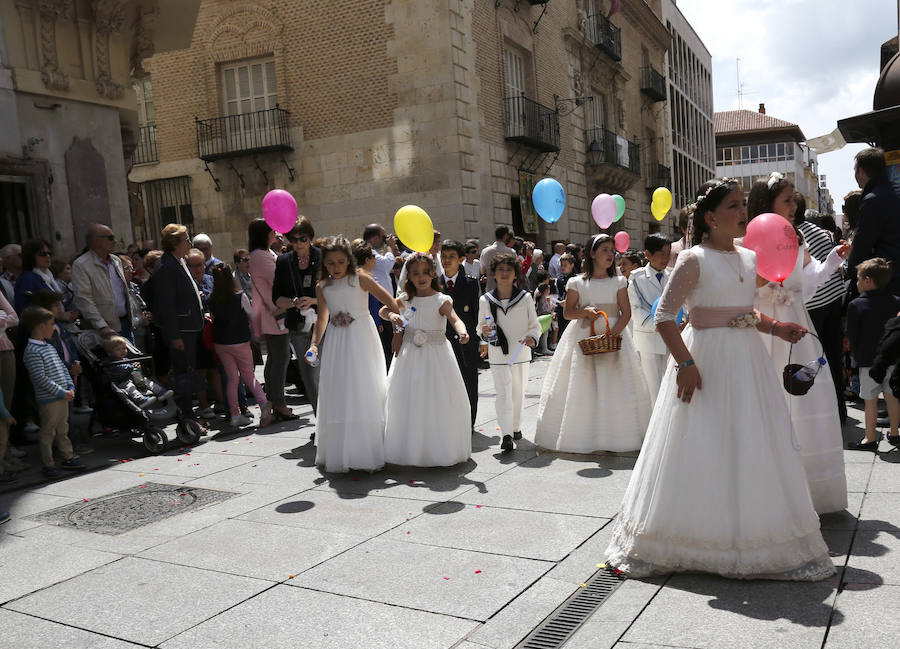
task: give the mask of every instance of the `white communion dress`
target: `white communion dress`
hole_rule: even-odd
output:
[[[322,344],[317,415],[316,464],[325,467],[326,472],[345,472],[351,469],[374,471],[384,466],[384,411],[386,387],[386,367],[380,340],[368,307],[368,293],[360,287],[356,275],[326,282],[322,289],[328,306],[329,320]]]
[[[728,323],[753,310],[756,272],[756,254],[743,248],[725,253],[702,245],[681,252],[657,311],[656,321],[673,320],[685,301],[692,320],[682,334],[703,382],[688,404],[678,398],[675,361],[670,360],[638,459],[616,520],[607,554],[610,564],[635,577],[675,571],[702,571],[741,579],[819,580],[835,574],[803,473],[801,457],[792,444],[790,417],[780,385],[755,327],[731,327]]]
[[[401,349],[391,365],[388,380],[385,439],[386,462],[409,466],[449,466],[470,459],[472,428],[468,395],[450,342],[446,336],[446,318],[438,312],[444,303],[452,303],[452,297],[442,293],[408,300],[403,292],[398,298],[416,309],[405,330]]]
[[[539,404],[535,441],[537,445],[552,450],[577,453],[589,453],[597,451],[626,452],[640,449],[651,413],[650,399],[638,356],[629,332],[624,330],[621,351],[586,356],[581,351],[577,341],[590,336],[590,321],[584,318],[569,323],[559,342],[544,380]],[[622,276],[586,279],[579,275],[568,280],[566,290],[578,292],[578,308],[596,307],[608,315],[611,328],[618,321],[617,292],[627,286],[627,280]],[[605,333],[605,322],[602,317],[595,322],[595,334]]]
[[[847,507],[847,490],[843,451],[843,440],[832,374],[828,368],[822,368],[809,391],[804,395],[792,395],[782,389],[782,396],[786,398],[815,509],[820,514],[839,511]],[[779,321],[796,323],[813,332],[815,328],[804,305],[803,294],[803,275],[804,249],[801,245],[795,267],[790,276],[781,285],[773,283],[757,288],[755,304],[759,311]],[[761,334],[763,342],[780,379],[783,368],[788,364],[789,354],[791,363],[805,364],[825,355],[821,344],[814,336],[806,336],[791,348],[791,344],[779,338]]]

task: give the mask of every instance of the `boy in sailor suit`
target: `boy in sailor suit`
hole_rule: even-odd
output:
[[[533,298],[529,292],[519,287],[523,283],[518,260],[513,253],[500,253],[491,260],[489,275],[496,282],[496,287],[481,297],[479,303],[479,316],[481,338],[487,343],[490,332],[484,320],[489,315],[496,326],[497,340],[488,344],[488,357],[495,386],[495,406],[502,437],[501,450],[510,451],[514,448],[513,440],[521,438],[521,424],[525,391],[532,354],[530,349],[535,346],[541,335],[541,327],[537,317]]]
[[[644,253],[649,263],[645,266],[632,271],[629,278],[628,293],[632,309],[633,335],[634,345],[640,357],[642,368],[650,394],[652,406],[655,401],[667,363],[668,351],[665,344],[656,331],[652,311],[655,301],[659,299],[666,285],[671,269],[667,267],[671,253],[671,240],[663,233],[654,233],[647,236],[644,243]]]

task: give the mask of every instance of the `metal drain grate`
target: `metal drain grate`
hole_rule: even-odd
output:
[[[514,649],[555,649],[561,647],[588,619],[624,580],[624,576],[615,574],[612,569],[606,567],[599,570],[565,601],[520,643]]]

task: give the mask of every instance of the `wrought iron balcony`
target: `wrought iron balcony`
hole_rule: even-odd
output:
[[[671,179],[671,175],[670,168],[658,163],[652,163],[648,165],[648,170],[646,182],[646,188],[666,187],[670,187]]]
[[[585,135],[587,158],[586,165],[594,167],[604,164],[618,165],[618,154],[615,134],[603,128],[587,129]]]
[[[642,68],[641,81],[641,91],[656,102],[661,101],[666,101],[667,97],[666,84],[665,77],[652,66],[647,66]]]
[[[156,124],[147,124],[139,127],[139,135],[133,155],[133,164],[138,165],[158,162],[158,158],[156,132]]]
[[[269,152],[293,150],[290,134],[290,112],[276,107],[271,109],[201,120],[195,118],[199,158],[207,162],[225,158]]]
[[[555,152],[560,150],[560,133],[558,112],[523,96],[506,98],[508,115],[508,127],[506,141],[514,141],[543,152]]]
[[[640,176],[641,172],[640,159],[640,148],[638,144],[627,140],[627,159],[622,160],[620,153],[620,161],[619,163],[621,167],[628,170],[632,173]]]
[[[588,38],[594,43],[596,47],[604,51],[616,61],[621,61],[622,56],[621,51],[621,30],[617,27],[603,14],[596,14],[589,17],[588,22]]]

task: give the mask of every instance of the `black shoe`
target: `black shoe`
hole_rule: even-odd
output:
[[[878,417],[876,423],[877,427],[888,427],[890,426],[890,422],[888,417]]]
[[[517,441],[522,439],[522,432],[520,431],[514,431],[513,434],[513,439]]]
[[[848,443],[847,448],[849,450],[867,451],[876,452],[878,448],[878,440],[867,442],[863,440],[858,442],[852,442]]]
[[[8,522],[10,519],[10,514],[6,511],[0,511],[0,524]]]
[[[886,408],[879,408],[877,414],[879,418],[887,418],[888,416],[888,412]]]
[[[512,451],[514,448],[513,440],[512,436],[508,435],[504,435],[500,446],[501,450],[506,451]]]
[[[886,435],[885,438],[889,444],[896,447],[900,447],[900,435],[893,436],[891,435]]]
[[[277,421],[288,421],[295,420],[299,419],[299,415],[292,412],[288,414],[283,413],[273,409],[273,418]]]

